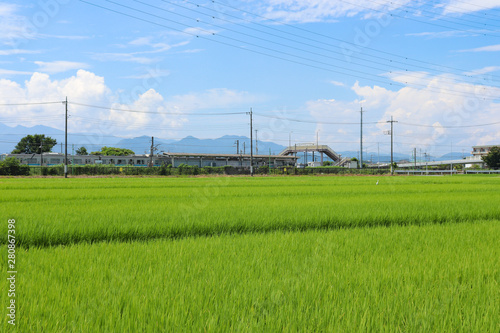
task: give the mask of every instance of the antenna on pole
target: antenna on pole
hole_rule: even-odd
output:
[[[237,140],[235,141],[236,147],[236,154],[239,154],[239,140]]]
[[[250,115],[250,173],[252,177],[253,175],[253,132],[253,120],[252,115],[253,117],[252,108],[250,108],[250,112],[248,113],[246,113]]]
[[[393,123],[397,122],[398,121],[394,121],[392,116],[391,115],[391,120],[386,122],[391,123],[391,128],[390,132],[391,138],[391,161],[390,170],[392,176],[394,173],[393,153]]]
[[[67,97],[66,95],[66,99],[63,103],[65,104],[65,146],[64,171],[64,177],[67,178],[68,174],[68,159],[67,155],[68,127],[68,104]]]
[[[152,136],[151,139],[150,156],[150,158],[149,167],[153,167],[153,156],[155,147],[154,144],[154,136]]]
[[[258,131],[256,128],[255,132],[256,136],[256,155],[258,155]]]
[[[41,175],[43,175],[43,139],[41,136],[40,145],[40,159]]]
[[[366,112],[362,110],[362,106],[360,112],[361,117],[360,128],[360,169],[364,168],[363,167],[363,112]]]

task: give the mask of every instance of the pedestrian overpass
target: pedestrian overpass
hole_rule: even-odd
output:
[[[278,156],[282,156],[297,155],[297,153],[314,153],[319,153],[321,157],[321,164],[323,164],[323,159],[325,155],[334,161],[336,166],[341,166],[351,160],[347,157],[342,158],[340,154],[337,153],[327,145],[320,145],[312,143],[302,143],[300,144],[296,144],[288,147],[278,154]]]

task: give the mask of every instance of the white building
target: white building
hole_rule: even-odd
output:
[[[489,145],[475,146],[471,147],[473,148],[472,153],[473,156],[483,156],[488,154],[492,147],[496,147],[494,146],[500,147],[500,143],[499,145]]]

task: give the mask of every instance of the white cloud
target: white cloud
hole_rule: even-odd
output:
[[[496,52],[500,51],[500,44],[495,44],[497,45],[492,45],[481,47],[469,49],[462,50],[459,52]]]
[[[57,35],[43,34],[39,34],[37,35],[41,38],[52,38],[56,39],[73,40],[84,40],[92,38],[90,36],[74,35]]]
[[[145,65],[153,63],[158,61],[160,59],[148,58],[149,57],[136,56],[132,53],[96,53],[91,55],[92,59],[105,62],[108,61],[133,62]]]
[[[408,36],[417,37],[440,38],[459,37],[465,37],[476,36],[481,34],[482,33],[478,31],[474,31],[470,30],[472,31],[445,31],[431,32],[409,33],[404,36]]]
[[[17,5],[4,3],[0,3],[0,42],[6,45],[17,46],[17,41],[21,40],[32,39],[34,38],[35,32],[30,27],[26,18],[18,14],[20,7]]]
[[[236,91],[224,88],[216,88],[214,89],[209,89],[200,93],[191,93],[172,97],[169,105],[176,108],[181,108],[184,110],[198,110],[203,109],[226,108],[241,105],[247,106],[264,98],[246,92]]]
[[[500,66],[488,66],[483,68],[463,73],[466,75],[474,76],[478,75],[482,75],[493,72],[498,71],[500,71]]]
[[[48,74],[35,73],[22,85],[8,79],[0,79],[0,104],[31,102],[59,102],[68,97],[69,125],[70,133],[92,133],[133,137],[143,135],[153,135],[159,137],[169,137],[192,120],[185,113],[189,111],[200,111],[210,108],[214,109],[221,108],[246,106],[255,101],[262,101],[260,97],[244,92],[221,88],[174,96],[166,98],[154,89],[145,87],[147,82],[131,90],[128,97],[126,93],[113,91],[106,85],[104,78],[85,70],[79,70],[75,75],[62,80],[52,80]],[[13,106],[2,108],[2,117],[20,119],[15,125],[31,126],[41,124],[61,129],[64,125],[64,104],[57,104],[25,106]],[[93,136],[79,138],[79,142],[85,144],[98,143]],[[146,112],[126,112],[111,109],[137,110]],[[197,129],[190,126],[191,134],[195,134]],[[84,105],[104,106],[104,108],[89,107]],[[192,121],[199,121],[195,117]],[[21,119],[18,114],[24,115]]]
[[[328,82],[333,85],[342,87],[346,85],[342,82],[332,80]]]
[[[32,72],[24,71],[20,71],[4,69],[0,69],[0,75],[3,76],[9,77],[17,75],[31,75],[34,73]]]
[[[193,27],[191,28],[186,28],[184,31],[185,33],[196,36],[203,36],[216,34],[218,32],[215,30],[209,30],[199,27]]]
[[[42,52],[38,50],[14,49],[9,49],[7,50],[0,50],[0,56],[18,55],[21,54],[37,54]]]
[[[40,25],[33,21],[33,16],[29,16],[19,15],[23,7],[19,5],[3,3],[0,3],[0,43],[17,48],[26,41],[42,38],[50,38],[72,40],[81,40],[90,38],[89,36],[67,35],[53,35],[40,33],[41,27]]]
[[[490,126],[455,128],[444,128],[440,126],[464,126],[500,122],[500,88],[462,83],[449,76],[427,76],[425,85],[417,88],[406,86],[395,91],[377,86],[362,86],[357,83],[351,87],[358,97],[351,101],[328,100],[309,101],[306,106],[310,114],[318,121],[329,122],[359,123],[359,112],[362,101],[365,122],[364,137],[367,142],[388,142],[382,133],[391,127],[386,121],[392,117],[399,122],[395,124],[395,140],[399,145],[399,149],[411,150],[415,146],[440,156],[439,150],[444,146],[449,147],[452,140],[454,146],[462,146],[469,147],[476,144],[499,143],[500,133],[497,126]],[[323,133],[336,133],[325,139],[332,141],[339,141],[338,133],[342,134],[343,141],[352,142],[359,142],[359,125],[349,125],[321,125]],[[419,77],[423,77],[423,73],[407,73]],[[395,78],[399,81],[407,79],[401,75]],[[489,98],[496,97],[496,101]],[[372,122],[381,122],[373,125]]]
[[[387,0],[383,0],[376,2],[368,0],[355,0],[348,2],[324,0],[268,0],[260,6],[260,11],[266,18],[285,21],[286,22],[316,22],[328,20],[341,17],[351,17],[363,13],[365,18],[382,15],[382,13],[388,13],[409,3],[409,0],[404,0],[397,3]],[[374,10],[378,12],[373,13]]]
[[[131,53],[135,55],[141,54],[160,53],[168,51],[173,48],[183,46],[190,42],[185,41],[175,44],[169,44],[162,42],[153,42],[153,37],[147,36],[149,37],[141,37],[131,41],[127,44],[130,46],[141,47],[148,47],[153,50],[147,50],[136,52]]]
[[[95,53],[91,55],[92,58],[99,61],[110,61],[133,62],[144,65],[154,63],[159,61],[162,59],[158,57],[152,58],[147,55],[158,54],[166,52],[174,48],[183,46],[188,44],[188,41],[184,41],[174,44],[169,44],[162,42],[153,42],[154,37],[147,36],[134,39],[124,45],[117,45],[122,49],[129,48],[135,48],[133,49],[141,48],[141,51],[136,51],[116,53]]]
[[[458,0],[449,0],[445,5],[444,3],[443,12],[445,14],[462,14],[475,12],[488,10],[500,7],[500,4],[498,0],[470,0],[466,1]]]
[[[123,77],[123,78],[132,79],[149,79],[165,77],[170,75],[170,71],[166,70],[157,69],[153,70],[147,69],[145,73],[135,75],[131,75]]]
[[[61,61],[45,62],[39,61],[35,61],[35,64],[39,66],[39,71],[42,72],[51,74],[65,72],[65,71],[81,69],[86,69],[90,67],[90,65],[83,63],[79,62]]]

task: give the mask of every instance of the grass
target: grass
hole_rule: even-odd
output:
[[[318,331],[341,332],[365,331],[444,332],[498,332],[500,307],[499,290],[500,275],[499,220],[469,223],[381,228],[365,228],[330,231],[310,231],[302,233],[273,232],[264,234],[225,235],[205,238],[187,238],[175,241],[161,240],[146,242],[105,242],[97,244],[77,244],[66,247],[32,248],[19,254],[20,268],[18,276],[20,326],[22,331],[41,332],[122,332],[195,331],[219,332],[228,331],[256,332],[269,331]],[[3,291],[6,283],[4,278],[1,283]]]
[[[475,176],[467,177],[381,177],[377,186],[375,177],[305,177],[236,178],[221,177],[213,178],[136,178],[74,179],[0,179],[2,216],[16,219],[20,232],[18,241],[21,246],[48,246],[114,240],[122,241],[214,235],[227,233],[268,232],[277,230],[300,231],[315,229],[332,229],[371,226],[410,225],[495,219],[500,219],[500,177]],[[6,223],[1,228],[5,235]]]
[[[0,215],[4,218],[0,231],[6,236],[7,219],[16,218],[16,279],[17,330],[21,332],[82,332],[233,331],[252,332],[259,331],[494,332],[500,331],[500,246],[500,176],[409,177],[303,177],[126,178],[33,179],[25,178],[0,178]],[[1,237],[0,265],[5,273],[7,265],[6,237]],[[6,309],[8,302],[7,292],[1,292],[0,305]],[[0,291],[8,290],[7,279],[1,278]],[[0,332],[13,330],[4,319]]]

